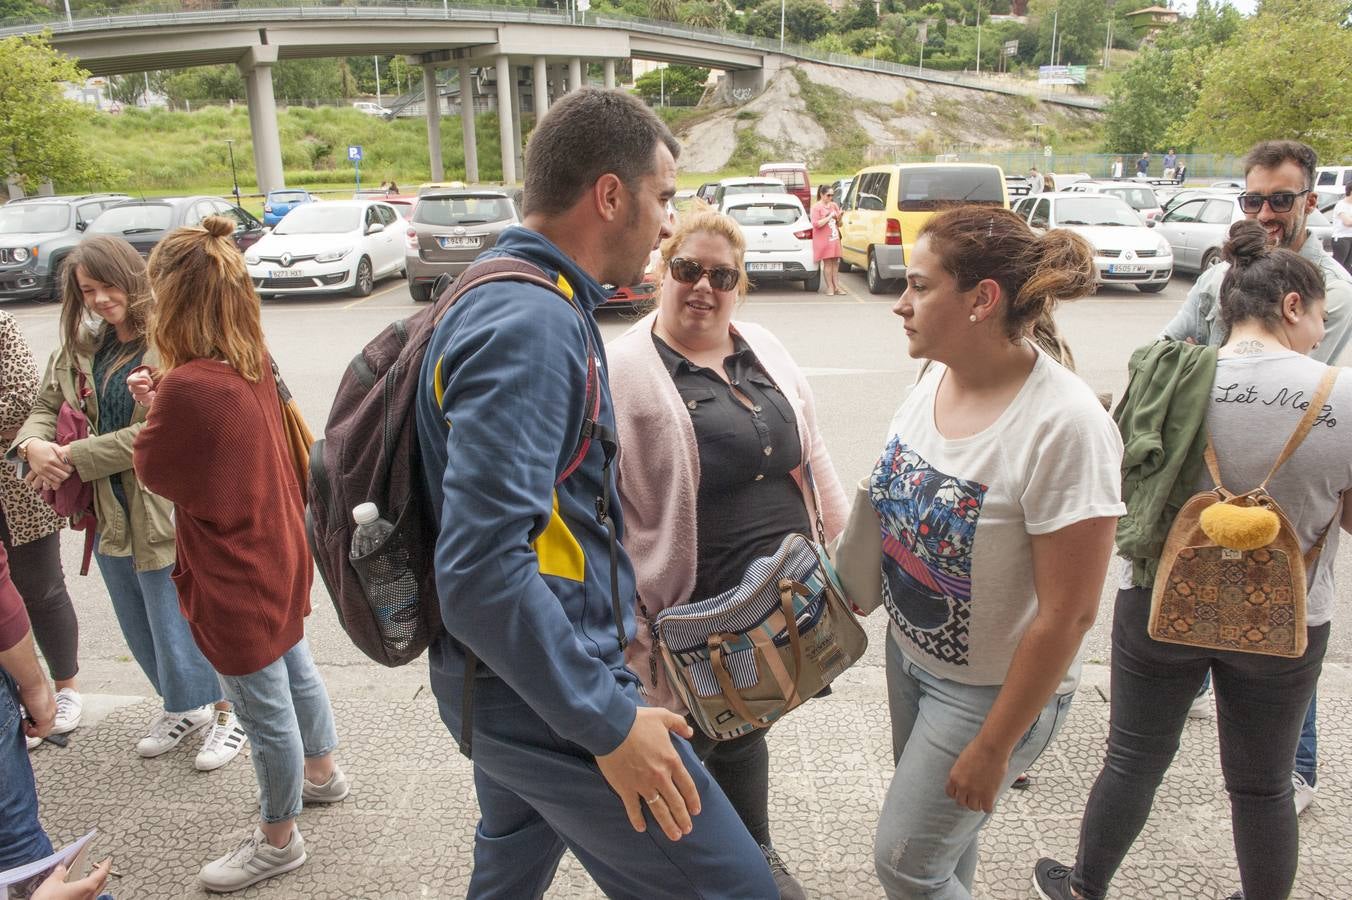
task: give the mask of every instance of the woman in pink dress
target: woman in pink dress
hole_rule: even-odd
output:
[[[827,185],[820,185],[817,192],[817,201],[812,206],[810,213],[814,260],[820,264],[825,284],[825,293],[829,295],[843,295],[847,293],[841,289],[837,280],[841,251],[839,224],[842,211],[834,201],[832,189]]]

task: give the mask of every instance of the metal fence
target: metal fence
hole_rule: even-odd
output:
[[[1008,174],[1024,174],[1034,166],[1042,173],[1073,174],[1083,172],[1095,178],[1111,178],[1113,160],[1122,159],[1124,179],[1134,177],[1136,173],[1135,160],[1141,154],[1058,153],[1053,146],[1050,156],[1042,148],[996,152],[984,151],[973,146],[947,148],[939,155],[921,155],[900,144],[873,145],[866,154],[871,162],[932,162],[939,160],[988,163],[998,165]],[[1226,154],[1177,154],[1178,163],[1186,165],[1186,179],[1243,177],[1242,157]],[[1163,151],[1152,150],[1148,177],[1163,178]]]

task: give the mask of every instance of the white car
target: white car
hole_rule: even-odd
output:
[[[1171,245],[1147,227],[1135,210],[1113,195],[1076,192],[1059,192],[1034,195],[1019,199],[1012,209],[1038,231],[1054,228],[1066,228],[1085,238],[1095,249],[1096,280],[1100,284],[1135,284],[1141,292],[1156,293],[1164,289],[1171,277],[1174,261]]]
[[[354,200],[301,205],[290,211],[272,231],[247,250],[244,258],[257,292],[264,297],[275,295],[350,292],[358,296],[369,296],[377,279],[394,274],[402,276],[405,262],[403,232],[406,224],[391,205],[382,202]]]
[[[353,103],[353,108],[362,113],[373,116],[388,116],[391,112],[389,109],[371,101],[359,101]]]
[[[749,278],[755,286],[770,281],[798,280],[809,293],[819,291],[821,275],[813,258],[811,223],[798,197],[788,193],[735,194],[725,200],[723,212],[739,224],[746,243],[745,266]]]
[[[1066,192],[1076,192],[1105,194],[1118,197],[1134,209],[1147,221],[1155,218],[1162,213],[1162,205],[1155,191],[1147,185],[1112,181],[1103,182],[1097,181],[1076,182],[1067,188]]]
[[[770,193],[787,193],[787,188],[782,180],[766,176],[757,177],[737,177],[724,179],[716,183],[708,200],[711,206],[718,212],[727,213],[727,200],[739,195]]]

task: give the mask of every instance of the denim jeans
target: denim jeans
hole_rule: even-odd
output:
[[[1227,651],[1216,651],[1154,641],[1147,632],[1151,596],[1149,589],[1135,588],[1118,592],[1114,615],[1111,664],[1111,709],[1105,763],[1090,794],[1080,831],[1079,847],[1071,884],[1087,900],[1103,900],[1110,882],[1148,818],[1156,792],[1179,747],[1187,712],[1207,671],[1215,681],[1221,768],[1231,803],[1232,829],[1243,891],[1248,900],[1283,900],[1290,895],[1298,860],[1297,825],[1290,774],[1298,738],[1319,675],[1330,629],[1328,624],[1309,628],[1306,654],[1295,659]]]
[[[311,656],[306,639],[302,639],[280,658],[256,672],[241,676],[219,675],[220,683],[252,745],[252,759],[260,789],[260,803],[263,821],[273,823],[295,818],[302,808],[302,785],[305,759],[324,756],[332,752],[338,744],[327,690]]]
[[[182,713],[220,700],[222,696],[216,673],[197,646],[179,606],[178,596],[170,576],[172,566],[145,572],[136,571],[132,557],[115,557],[95,552],[95,558],[105,581],[119,625],[132,654],[169,712]]]
[[[1298,742],[1295,758],[1294,771],[1300,774],[1311,787],[1315,786],[1317,781],[1317,728],[1316,724],[1317,690],[1311,697]]]
[[[44,858],[52,853],[52,846],[39,821],[36,787],[25,741],[16,682],[5,670],[0,669],[0,872]]]
[[[769,770],[769,751],[766,741],[769,728],[758,729],[729,741],[716,741],[703,734],[688,716],[687,721],[695,731],[689,742],[694,752],[727,796],[744,825],[759,845],[772,846],[768,814]]]
[[[969,900],[977,862],[979,833],[990,815],[963,807],[944,793],[949,774],[959,755],[978,733],[1002,686],[972,686],[937,677],[908,660],[889,629],[886,653],[888,695],[896,770],[884,801],[875,842],[875,867],[888,898],[934,898],[938,900]],[[1074,694],[1053,695],[1014,750],[999,793],[1003,794],[1018,775],[1032,766],[1057,734],[1067,715]]]

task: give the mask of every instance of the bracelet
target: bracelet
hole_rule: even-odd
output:
[[[27,447],[30,442],[37,438],[29,437],[17,446],[16,451],[17,456],[24,462],[28,462],[28,454]]]

